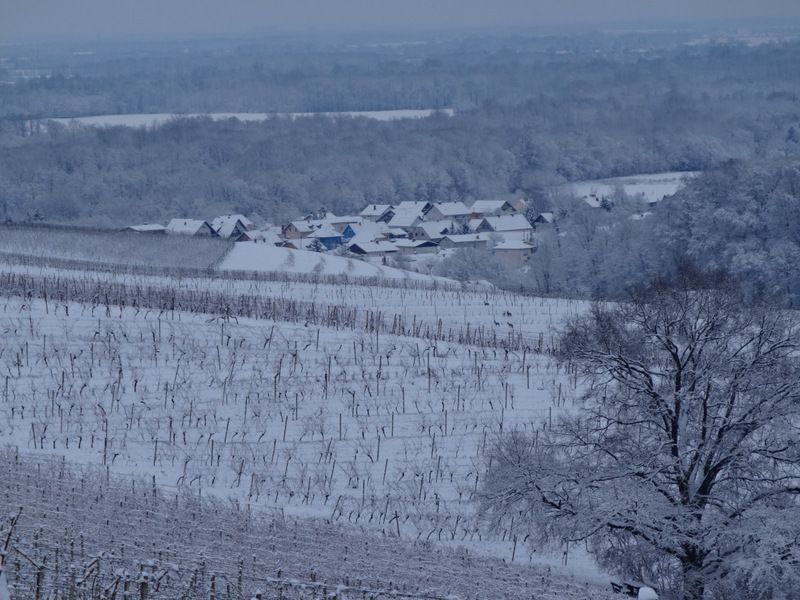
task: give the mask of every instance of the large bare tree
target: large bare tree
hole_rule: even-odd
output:
[[[678,286],[657,285],[633,295],[629,302],[612,305],[597,304],[589,313],[570,322],[561,337],[559,360],[573,373],[584,377],[583,393],[568,416],[539,435],[511,434],[497,446],[485,485],[484,498],[488,514],[530,523],[537,532],[563,541],[584,541],[605,563],[631,575],[658,579],[671,595],[689,600],[728,596],[725,588],[733,582],[753,597],[779,597],[780,590],[798,584],[800,522],[800,370],[798,366],[799,323],[791,313],[744,305],[724,286],[704,290],[685,283]]]

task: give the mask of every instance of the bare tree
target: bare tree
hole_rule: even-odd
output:
[[[723,597],[722,584],[735,580],[766,597],[780,597],[781,586],[798,590],[797,572],[800,562],[797,541],[800,536],[800,443],[800,370],[798,366],[798,322],[794,315],[764,308],[745,308],[727,288],[699,289],[686,283],[678,286],[657,285],[634,295],[626,304],[596,305],[590,312],[568,324],[561,339],[559,360],[587,383],[574,411],[538,436],[511,434],[497,447],[483,492],[488,514],[500,519],[523,516],[543,536],[569,542],[585,541],[596,556],[608,566],[645,578],[659,578],[662,585],[686,600]]]

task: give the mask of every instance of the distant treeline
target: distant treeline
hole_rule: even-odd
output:
[[[183,54],[174,48],[145,48],[140,55],[49,58],[53,76],[0,87],[0,218],[19,222],[38,216],[48,221],[113,226],[185,216],[209,217],[235,210],[279,222],[321,207],[340,213],[354,212],[369,203],[417,199],[441,201],[522,195],[532,200],[534,211],[557,206],[560,182],[669,170],[706,170],[731,159],[775,160],[800,155],[800,74],[800,45],[684,47],[638,37],[530,41],[523,38],[479,39],[394,47],[346,47],[240,48]],[[125,128],[83,129],[53,126],[31,135],[29,118],[110,112],[283,110],[287,111],[425,108],[455,106],[457,116],[389,122],[360,119],[276,119],[261,123],[213,122],[208,119],[181,120],[150,131]]]

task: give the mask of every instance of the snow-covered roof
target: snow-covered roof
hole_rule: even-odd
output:
[[[508,240],[499,243],[494,246],[494,250],[506,251],[517,250],[533,250],[534,246],[524,242],[516,240]]]
[[[512,215],[506,215],[485,217],[483,220],[487,223],[492,230],[497,232],[530,230],[532,227],[525,217],[520,214],[514,214]]]
[[[319,226],[312,222],[301,220],[297,221],[292,221],[289,225],[293,226],[298,232],[305,233],[309,233],[315,230]]]
[[[471,233],[467,234],[457,234],[444,236],[450,241],[457,244],[463,243],[488,242],[490,241],[490,235],[487,233]]]
[[[176,218],[171,220],[166,227],[166,230],[171,233],[187,234],[194,235],[202,229],[206,227],[210,228],[210,226],[205,220],[187,219]]]
[[[592,208],[600,208],[602,205],[601,201],[595,196],[587,196],[583,198],[583,199],[586,204]]]
[[[452,221],[446,220],[441,220],[437,221],[428,221],[420,223],[417,228],[422,230],[428,238],[437,238],[455,230],[455,227]]]
[[[311,233],[309,237],[314,238],[341,238],[341,233],[328,226],[323,226]]]
[[[470,214],[470,209],[462,202],[445,202],[434,204],[434,207],[442,216],[449,217],[465,216]]]
[[[379,217],[385,213],[388,209],[392,208],[392,205],[386,204],[371,204],[366,207],[360,212],[360,216],[365,217]]]
[[[246,228],[252,227],[253,223],[249,218],[241,214],[231,214],[229,215],[219,216],[210,223],[213,229],[216,231],[227,224],[233,224],[229,227],[233,230],[233,226],[238,221]]]
[[[552,223],[555,221],[554,213],[550,212],[541,212],[535,219],[537,222]]]
[[[422,212],[413,209],[403,210],[402,211],[398,208],[391,220],[388,223],[389,227],[394,228],[412,227],[417,224],[422,217]]]
[[[425,210],[429,203],[424,201],[404,201],[395,206],[395,212],[399,211],[403,212],[412,211],[422,214]]]
[[[273,229],[266,230],[248,230],[247,235],[251,240],[261,242],[272,244],[280,242],[281,240],[279,233]]]
[[[154,232],[162,232],[166,230],[165,226],[158,224],[143,224],[141,225],[135,225],[127,227],[126,229],[131,231],[151,233]]]
[[[401,239],[391,242],[399,248],[409,248],[426,247],[437,246],[436,242],[429,240],[418,240]]]
[[[475,231],[482,222],[484,218],[478,218],[474,219],[470,219],[468,222],[468,227],[470,231]]]
[[[479,200],[474,202],[470,208],[470,212],[478,214],[489,214],[503,210],[506,207],[513,208],[506,200]]]
[[[354,251],[354,247],[358,248],[365,254],[376,254],[390,252],[397,252],[398,250],[397,246],[394,242],[375,242],[353,243],[347,247],[352,251]]]

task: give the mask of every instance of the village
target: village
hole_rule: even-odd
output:
[[[444,258],[459,249],[472,248],[483,249],[511,265],[523,266],[537,249],[534,228],[552,225],[554,218],[553,213],[541,213],[531,220],[526,217],[527,203],[522,199],[510,201],[502,200],[478,200],[469,205],[462,202],[444,202],[406,201],[395,204],[369,204],[359,214],[339,216],[323,209],[279,226],[258,225],[245,215],[237,214],[221,216],[211,220],[175,218],[165,225],[149,224],[126,227],[125,231],[143,233],[217,237],[241,243],[267,244],[294,250],[325,252],[368,260],[376,259],[385,265],[392,258],[393,263],[408,266],[418,260]]]

